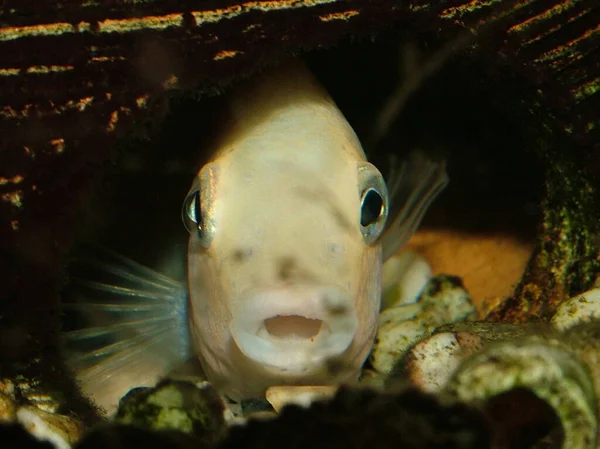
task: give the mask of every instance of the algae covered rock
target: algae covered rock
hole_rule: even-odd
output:
[[[384,310],[380,315],[376,342],[371,355],[370,361],[374,369],[381,374],[389,374],[410,347],[431,333],[438,327],[446,324],[465,320],[474,314],[475,308],[467,292],[462,285],[460,279],[452,276],[439,275],[431,279],[426,286],[419,300],[413,304],[403,304]]]
[[[561,303],[551,320],[552,324],[559,329],[564,330],[584,323],[588,323],[600,319],[600,289],[596,288],[571,298]]]
[[[460,322],[438,327],[433,334],[423,339],[410,348],[388,376],[386,384],[391,385],[399,379],[407,380],[421,389],[430,393],[443,391],[456,369],[470,356],[480,351],[489,344],[500,341],[509,341],[524,336],[526,332],[521,326],[499,323],[478,322]]]
[[[390,393],[382,393],[367,389],[341,388],[332,400],[313,403],[309,408],[292,405],[286,406],[276,418],[268,420],[249,420],[246,424],[233,426],[221,442],[197,439],[192,435],[172,430],[155,430],[122,424],[111,424],[100,427],[91,432],[77,445],[75,449],[92,449],[109,447],[113,449],[128,449],[137,447],[167,449],[230,449],[329,448],[362,449],[371,447],[380,449],[405,448],[485,449],[495,447],[496,436],[489,420],[481,410],[460,403],[444,401],[411,389]]]
[[[152,388],[137,388],[129,392],[121,401],[115,419],[115,423],[128,424],[145,429],[156,430],[175,430],[192,436],[201,441],[209,443],[219,440],[224,434],[226,427],[224,415],[225,408],[221,398],[209,383],[199,383],[177,380],[167,380]]]
[[[596,404],[596,392],[589,368],[571,347],[563,342],[564,336],[548,334],[544,336],[532,335],[513,341],[493,345],[467,359],[454,374],[447,386],[447,390],[461,400],[470,403],[490,402],[495,398],[515,392],[528,391],[550,407],[558,418],[559,425],[563,433],[563,447],[594,449],[598,428],[598,412]],[[511,398],[513,402],[519,402],[519,396]]]

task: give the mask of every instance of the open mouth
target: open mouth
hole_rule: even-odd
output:
[[[300,289],[276,289],[259,291],[236,302],[230,327],[232,336],[239,349],[246,357],[271,368],[292,373],[300,373],[317,369],[328,359],[342,354],[352,343],[358,325],[351,297],[337,288],[309,287]]]
[[[312,319],[296,315],[290,316],[283,316],[280,315],[264,320],[264,328],[259,331],[259,336],[279,339],[300,340],[309,340],[313,343],[316,338],[326,326],[322,320],[316,319]]]

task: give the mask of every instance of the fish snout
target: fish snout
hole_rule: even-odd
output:
[[[358,328],[358,321],[352,296],[340,288],[325,286],[306,286],[308,287],[277,288],[254,291],[234,301],[233,316],[230,326],[231,335],[241,352],[250,359],[266,367],[294,375],[313,372],[324,366],[327,360],[341,355],[350,347]]]

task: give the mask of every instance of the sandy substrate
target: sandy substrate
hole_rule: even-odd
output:
[[[508,234],[495,233],[483,234],[462,231],[431,229],[424,229],[417,232],[409,242],[407,249],[412,250],[424,256],[430,262],[434,274],[451,274],[461,277],[481,313],[509,297],[520,280],[525,269],[534,246],[532,242],[526,242]]]

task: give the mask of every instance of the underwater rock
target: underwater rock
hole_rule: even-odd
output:
[[[550,322],[564,334],[564,342],[586,365],[590,372],[595,392],[596,402],[600,396],[600,289],[594,289],[570,299],[561,304]],[[600,410],[597,415],[600,416]]]
[[[577,325],[597,320],[600,318],[600,289],[594,289],[569,299],[560,304],[552,318],[551,323],[560,330],[565,330]]]
[[[406,379],[424,391],[431,393],[442,391],[451,378],[455,370],[471,355],[479,351],[490,343],[515,339],[523,336],[526,332],[522,327],[506,324],[478,322],[463,322],[442,326],[436,329],[433,335],[420,341],[410,348],[403,359],[399,361],[385,381],[389,386],[400,379]]]
[[[380,315],[376,341],[370,357],[370,363],[379,374],[389,374],[410,347],[428,335],[442,325],[467,319],[474,314],[475,308],[460,279],[452,276],[439,275],[430,280],[418,301],[413,304],[405,304],[383,310]]]
[[[572,350],[586,365],[590,373],[591,378],[594,385],[595,397],[596,403],[600,397],[600,319],[595,321],[575,326],[565,332],[565,342]],[[600,409],[598,415],[600,418]]]
[[[503,395],[521,391],[529,391],[551,407],[557,416],[562,430],[563,443],[560,447],[589,449],[596,448],[598,426],[597,395],[589,368],[569,345],[564,343],[565,337],[558,334],[549,334],[542,336],[534,335],[513,341],[495,344],[477,353],[461,364],[448,383],[446,391],[463,401],[470,403],[481,404]],[[512,400],[518,403],[518,395]]]
[[[121,424],[130,424],[144,429],[161,430],[176,430],[194,436],[197,440],[208,444],[216,441],[223,437],[226,428],[226,424],[224,415],[225,407],[221,398],[208,382],[196,383],[176,380],[165,380],[154,388],[142,387],[131,390],[121,401],[114,421]]]
[[[341,388],[332,400],[313,403],[309,409],[293,405],[284,408],[278,418],[268,421],[250,421],[247,425],[232,427],[229,436],[221,445],[221,449],[266,449],[286,447],[324,449],[336,447],[363,449],[369,447],[381,449],[394,448],[420,449],[429,448],[473,448],[482,449],[493,447],[494,437],[486,417],[476,409],[460,404],[445,402],[411,389],[395,393],[377,393],[372,390],[355,390]]]
[[[81,423],[71,417],[55,413],[45,412],[34,406],[23,406],[18,409],[16,413],[18,422],[32,435],[42,441],[48,441],[52,443],[56,449],[69,449],[81,436],[83,430]]]
[[[244,399],[239,404],[241,411],[237,413],[233,408],[233,404],[229,404],[229,406],[235,419],[231,419],[226,422],[230,425],[235,424],[243,424],[247,422],[247,419],[271,419],[277,416],[277,412],[269,401],[264,398],[256,398],[252,399]]]
[[[506,426],[509,447],[513,447],[514,439],[529,441],[527,448],[537,440],[536,447],[595,448],[598,440],[600,412],[597,399],[600,395],[600,321],[595,318],[595,302],[597,290],[571,298],[560,307],[552,321],[558,329],[543,324],[522,326],[498,323],[465,322],[442,326],[432,335],[415,344],[399,362],[386,380],[386,387],[390,388],[400,381],[409,381],[424,391],[451,395],[461,401],[483,407],[493,414],[498,426]],[[545,436],[546,442],[537,441]]]
[[[80,437],[84,427],[76,418],[57,413],[58,405],[52,396],[37,393],[25,380],[18,384],[4,378],[0,383],[0,422],[20,424],[27,432],[38,440],[51,442],[54,447],[60,449],[69,449]]]
[[[273,405],[265,398],[248,398],[240,401],[241,414],[246,415],[255,413],[270,412],[274,411]]]
[[[0,422],[13,422],[16,417],[16,409],[17,409],[16,405],[11,397],[5,394],[0,393]]]
[[[492,424],[481,410],[451,401],[443,401],[412,389],[391,393],[378,393],[374,390],[341,388],[332,400],[315,402],[308,408],[292,405],[285,407],[280,415],[270,420],[249,420],[246,424],[233,426],[221,443],[199,441],[192,436],[173,431],[158,431],[119,424],[104,425],[92,431],[77,445],[75,449],[91,449],[109,447],[116,449],[127,449],[137,447],[151,448],[196,449],[272,449],[286,447],[324,449],[338,447],[362,449],[369,447],[381,449],[403,448],[412,449],[440,448],[451,449],[482,449],[498,447]]]

